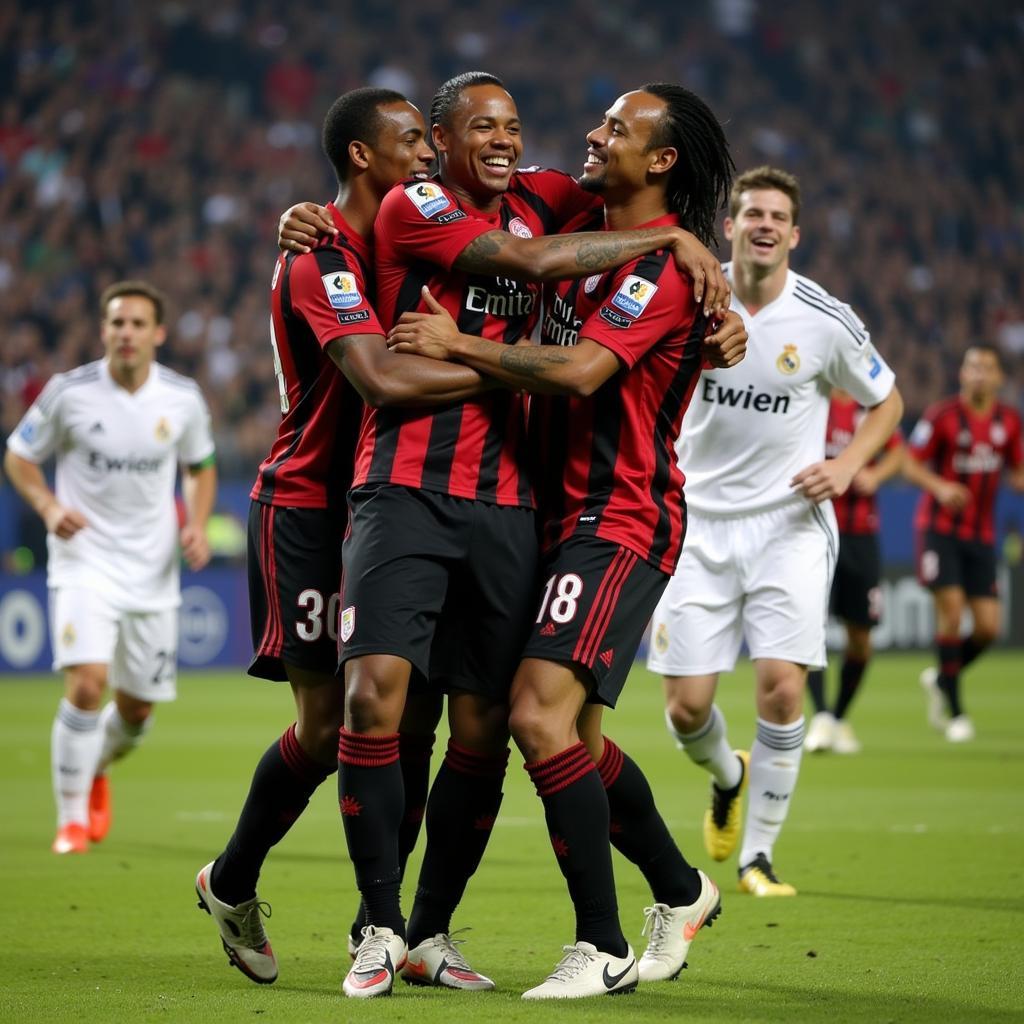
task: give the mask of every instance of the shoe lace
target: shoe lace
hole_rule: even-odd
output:
[[[581,972],[586,969],[592,959],[592,955],[581,949],[576,945],[567,945],[562,947],[565,955],[561,961],[557,964],[547,980],[557,982],[570,982]]]
[[[259,948],[266,944],[268,940],[261,919],[261,915],[269,919],[272,915],[272,908],[268,902],[257,900],[251,904],[244,913],[239,924],[239,937],[242,944],[252,948]]]
[[[387,952],[388,936],[380,932],[373,926],[365,926],[362,930],[363,939],[357,949],[353,965],[351,969],[353,973],[373,972],[385,968],[387,961]]]
[[[465,927],[448,934],[441,934],[436,937],[442,947],[449,966],[472,973],[474,973],[467,960],[457,947],[465,942],[465,938],[456,938],[457,935],[470,931],[471,927]]]
[[[650,936],[644,956],[658,957],[664,954],[663,947],[669,931],[668,922],[666,912],[669,908],[664,904],[657,904],[644,908],[645,923],[641,935],[647,935],[650,931]]]

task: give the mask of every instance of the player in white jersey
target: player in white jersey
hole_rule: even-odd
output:
[[[179,551],[191,568],[200,568],[210,560],[205,528],[216,493],[214,449],[206,403],[193,381],[155,363],[155,350],[165,339],[162,295],[144,281],[122,281],[110,286],[101,297],[101,331],[106,358],[53,377],[8,440],[4,467],[14,487],[44,520],[48,533],[48,579],[54,668],[65,673],[65,693],[53,725],[51,747],[58,830],[52,847],[55,853],[83,852],[106,835],[111,820],[106,766],[136,746],[149,725],[154,704],[176,696],[177,609],[180,603]],[[179,528],[174,492],[178,462],[183,465],[184,524]],[[51,492],[39,464],[56,455],[56,484]],[[114,699],[100,707],[108,680]]]
[[[741,792],[750,785],[749,807],[739,859],[740,889],[762,896],[793,895],[796,890],[774,877],[772,851],[795,789],[804,737],[803,694],[808,666],[824,666],[827,601],[838,544],[830,498],[845,491],[854,475],[892,434],[903,408],[892,372],[871,345],[867,330],[850,308],[789,268],[789,253],[798,243],[799,185],[791,174],[766,166],[741,174],[733,184],[724,234],[732,243],[733,262],[725,267],[733,290],[732,308],[742,316],[749,335],[746,360],[728,371],[704,370],[680,431],[678,455],[686,476],[688,531],[679,565],[653,616],[649,668],[664,675],[668,728],[691,759],[712,774],[712,804],[704,820],[705,844],[711,857],[723,861],[734,849],[739,833]],[[723,715],[713,702],[719,673],[733,670],[744,637],[755,665],[757,737],[749,754],[730,749]],[[824,443],[831,387],[844,387],[869,409],[849,445],[837,458],[825,461]]]

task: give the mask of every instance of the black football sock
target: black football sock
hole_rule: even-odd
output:
[[[429,783],[430,761],[435,738],[435,734],[421,735],[399,732],[399,758],[403,782],[405,805],[398,836],[399,867],[403,878],[408,858],[415,846],[423,821]],[[357,944],[362,940],[361,930],[366,923],[364,906],[361,900],[349,933]]]
[[[840,720],[844,717],[858,690],[862,681],[867,665],[867,661],[859,661],[845,655],[840,672],[840,686],[834,711],[835,718]]]
[[[824,690],[824,671],[820,669],[810,669],[807,675],[807,689],[816,713],[827,710]]]
[[[381,736],[351,733],[342,727],[339,736],[339,762],[338,785],[339,805],[350,857],[365,910],[366,923],[379,927],[389,927],[404,938],[405,928],[400,907],[400,868],[398,852],[398,834],[404,808],[404,796],[399,755],[399,737],[397,733]]]
[[[604,751],[597,768],[607,794],[610,816],[610,836],[612,845],[629,860],[637,866],[649,884],[655,902],[674,907],[690,905],[700,897],[701,881],[698,872],[687,862],[669,832],[656,806],[649,783],[637,764],[609,739],[604,736]]]
[[[961,642],[959,637],[944,637],[938,636],[936,640],[939,662],[938,687],[943,694],[951,717],[957,717],[963,713],[960,698]]]
[[[311,759],[297,742],[294,723],[265,752],[255,770],[249,791],[234,832],[211,872],[211,888],[218,899],[233,906],[254,897],[261,868],[269,851],[288,831],[306,807],[312,794],[334,770]]]
[[[445,757],[431,788],[426,811],[427,843],[414,905],[410,915],[408,930],[410,948],[437,934],[450,932],[451,918],[463,895],[469,878],[475,873],[490,837],[502,798],[502,787],[509,755],[508,749],[498,756],[483,755],[464,748],[450,739]]]
[[[549,758],[525,766],[543,803],[550,837],[559,867],[566,879],[576,916],[576,940],[592,943],[598,950],[620,957],[626,955],[627,945],[619,924],[609,837],[610,822],[607,797],[595,764],[582,743],[578,743]]]
[[[960,658],[961,664],[961,671],[969,665],[988,648],[989,642],[979,643],[973,635],[962,642]]]

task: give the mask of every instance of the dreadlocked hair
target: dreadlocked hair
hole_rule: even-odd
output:
[[[430,123],[450,127],[452,113],[463,91],[471,87],[482,85],[493,85],[504,88],[504,83],[494,75],[480,71],[473,71],[460,74],[446,81],[439,87],[432,100],[430,108]]]
[[[679,157],[670,171],[667,186],[667,202],[670,210],[678,216],[683,227],[690,231],[705,245],[717,245],[715,223],[718,211],[725,207],[735,166],[729,151],[729,146],[721,126],[709,107],[695,94],[682,86],[666,83],[649,83],[641,90],[665,100],[666,109],[659,127],[653,134],[647,150],[668,146],[678,149]]]

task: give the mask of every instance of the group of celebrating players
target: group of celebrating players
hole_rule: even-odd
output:
[[[720,123],[697,95],[661,82],[621,95],[589,136],[581,175],[518,168],[524,143],[515,103],[498,78],[476,71],[444,82],[431,103],[430,126],[403,95],[365,88],[340,96],[325,118],[322,144],[340,183],[334,203],[294,207],[285,218],[271,288],[271,334],[283,419],[252,490],[248,533],[254,676],[290,682],[297,719],[262,755],[233,835],[195,880],[200,907],[211,913],[230,961],[255,982],[272,983],[279,974],[256,889],[261,867],[324,780],[337,771],[338,803],[361,902],[347,942],[353,961],[341,988],[355,999],[389,994],[397,974],[415,984],[484,991],[495,983],[469,965],[450,924],[500,809],[511,736],[542,803],[553,850],[576,914],[576,934],[550,975],[523,998],[576,998],[624,992],[680,974],[694,936],[722,910],[716,883],[686,860],[667,829],[641,767],[602,732],[603,708],[614,707],[649,621],[652,669],[665,677],[667,727],[688,756],[713,776],[703,838],[709,855],[724,861],[739,844],[739,889],[761,897],[796,893],[775,875],[772,852],[794,792],[805,742],[802,702],[807,669],[825,667],[825,607],[840,544],[831,497],[871,491],[885,477],[868,463],[895,432],[903,408],[893,375],[852,310],[788,266],[799,237],[800,187],[787,172],[763,166],[736,178]],[[9,440],[8,473],[52,528],[51,549],[81,547],[94,517],[72,521],[76,492],[48,491],[36,464],[74,436],[88,474],[109,412],[82,401],[92,386],[117,387],[122,350],[154,353],[163,331],[145,286],[130,282],[103,307],[109,362],[55,378]],[[110,827],[106,763],[136,743],[155,701],[173,697],[173,644],[167,681],[138,685],[147,609],[111,598],[110,620],[135,623],[111,673],[125,738],[113,753],[97,744],[108,656],[90,652],[89,686],[70,684],[53,733],[59,852],[82,851]],[[164,380],[189,413],[154,424],[153,438],[176,449],[205,489],[188,488],[182,540],[194,548],[212,504],[212,446],[195,386],[146,365],[120,385],[135,406],[151,380]],[[982,521],[988,490],[972,501],[922,465],[918,481],[930,493],[935,593],[957,586],[973,600],[989,581],[964,530],[966,507]],[[1023,484],[1019,417],[992,399],[946,440],[920,425],[910,444],[934,461],[942,445],[987,444],[986,473],[1014,466],[1013,482]],[[756,669],[757,737],[750,751],[733,751],[714,697],[719,673],[732,671],[744,638]],[[960,645],[957,621],[942,620],[935,721],[964,717],[955,680],[984,644],[986,619],[975,614],[976,634]],[[651,889],[646,948],[637,959],[619,924],[611,846],[639,867]],[[80,581],[53,576],[58,667],[83,667],[67,636],[97,630],[89,620],[64,627]],[[861,408],[830,459],[824,446],[831,388]],[[403,872],[424,821],[426,848],[408,921],[399,904]],[[733,260],[723,268],[709,252],[717,210],[727,202]],[[451,738],[432,784],[430,755],[444,706]],[[140,322],[111,321],[119,302],[138,305]],[[153,565],[177,585],[174,558]],[[749,804],[740,840],[741,795]]]

